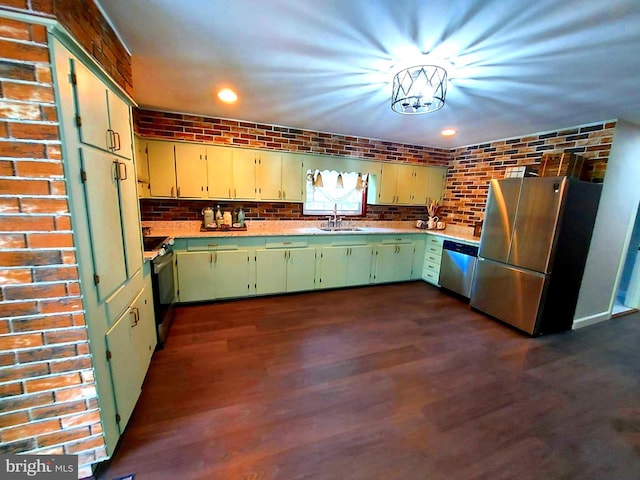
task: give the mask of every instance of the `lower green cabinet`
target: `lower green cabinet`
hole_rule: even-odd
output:
[[[320,282],[319,286],[322,288],[337,288],[347,286],[363,285],[370,283],[371,269],[371,261],[374,250],[374,246],[370,244],[364,245],[342,246],[329,246],[321,249],[320,275]]]
[[[412,274],[414,247],[414,243],[397,243],[393,244],[383,244],[378,246],[376,253],[374,283],[384,283],[402,281],[408,280],[412,278]]]
[[[295,248],[285,249],[278,248],[274,249],[256,249],[256,294],[268,294],[298,291],[313,290],[315,285],[315,274],[316,252],[315,248]]]
[[[122,433],[132,413],[141,391],[142,385],[156,345],[156,332],[152,292],[148,278],[145,285],[129,306],[106,333],[107,355],[114,390],[117,412],[116,419],[120,433]]]
[[[250,257],[248,250],[219,251],[213,250],[211,251],[187,252],[177,252],[176,257],[178,288],[178,297],[180,302],[191,302],[248,296],[251,292],[249,269]]]

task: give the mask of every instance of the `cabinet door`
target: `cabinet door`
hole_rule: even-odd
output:
[[[130,106],[118,96],[111,91],[107,91],[107,96],[109,112],[109,122],[112,133],[112,152],[129,159],[133,159],[132,150],[131,111]]]
[[[100,279],[96,284],[99,298],[103,300],[127,279],[118,187],[115,158],[110,154],[83,147],[80,149],[81,165],[84,175],[84,187],[85,199],[88,217],[93,260],[94,272]]]
[[[256,251],[256,290],[257,294],[268,294],[285,292],[287,285],[287,250],[283,249],[262,249]]]
[[[177,192],[178,198],[207,198],[207,174],[206,147],[196,144],[176,143],[174,147],[175,149],[175,161]]]
[[[387,244],[378,246],[376,258],[376,264],[375,283],[382,283],[409,280],[411,275],[413,260],[413,252],[414,248],[413,244]]]
[[[210,300],[215,298],[214,290],[215,282],[215,276],[213,252],[177,252],[176,256],[179,302],[188,302]]]
[[[147,142],[136,135],[134,138],[134,145],[135,157],[137,180],[140,182],[144,182],[149,183],[149,171],[148,167],[147,146]]]
[[[176,198],[176,182],[174,158],[174,147],[172,143],[159,141],[147,141],[147,151],[149,167],[150,193],[152,197],[167,197]]]
[[[313,290],[315,283],[315,249],[311,248],[300,248],[298,249],[292,249],[288,250],[287,272],[287,292]]]
[[[100,79],[93,74],[85,66],[78,62],[72,61],[73,70],[76,81],[75,91],[76,97],[76,114],[79,118],[79,133],[81,142],[108,151],[110,146],[109,121],[107,102],[107,89]]]
[[[254,151],[248,150],[234,149],[233,156],[233,185],[232,198],[237,199],[256,199],[256,160]]]
[[[208,194],[209,198],[230,199],[232,194],[232,190],[233,184],[232,180],[233,164],[233,148],[207,146],[207,168]]]
[[[302,201],[303,197],[303,188],[302,173],[303,163],[299,155],[288,153],[283,153],[281,156],[281,161],[282,167],[281,171],[282,183],[282,199],[287,201],[296,202]]]
[[[243,297],[248,295],[250,289],[249,280],[249,256],[247,250],[235,250],[233,251],[223,251],[213,252],[213,256],[215,272],[215,298],[222,298]]]
[[[441,205],[443,199],[447,169],[444,167],[425,167],[427,170],[427,195],[429,199],[438,201]]]
[[[412,191],[414,176],[414,167],[403,165],[397,165],[397,172],[396,195],[396,203],[399,204],[408,205],[412,203]]]
[[[373,245],[363,245],[361,246],[356,246],[348,247],[348,267],[346,277],[346,286],[362,285],[370,283],[371,266],[373,253]]]
[[[319,286],[322,288],[333,288],[345,286],[347,275],[347,265],[348,261],[347,254],[348,252],[347,247],[339,246],[323,247],[321,251],[320,276],[320,282]]]
[[[124,245],[124,250],[126,258],[127,274],[129,278],[142,267],[143,261],[143,252],[140,223],[139,206],[137,195],[137,183],[133,161],[122,159],[118,159],[119,191],[120,211]]]
[[[411,204],[416,205],[427,205],[429,197],[428,193],[429,171],[428,167],[415,167],[414,172],[412,185]]]
[[[396,188],[398,172],[398,164],[384,163],[381,167],[379,184],[378,203],[391,204],[396,203]]]
[[[148,284],[134,300],[131,305],[106,333],[106,342],[109,355],[109,366],[114,390],[117,412],[120,416],[118,427],[121,434],[126,426],[141,392],[141,388],[147,371],[156,341],[155,322],[152,309],[148,310],[147,305],[152,305],[152,296]]]
[[[258,186],[260,199],[278,201],[283,199],[282,184],[282,171],[281,154],[273,152],[260,152],[259,169],[259,176],[260,180]]]
[[[150,281],[148,279],[142,291],[134,300],[131,306],[135,317],[134,322],[138,321],[133,333],[134,347],[134,351],[137,355],[137,362],[140,379],[139,377],[140,384],[142,384],[150,363],[157,341],[155,318],[154,314],[153,297]]]
[[[399,249],[396,255],[396,264],[394,281],[403,281],[410,280],[412,276],[413,259],[414,251],[414,244],[401,244],[403,245],[398,245]]]

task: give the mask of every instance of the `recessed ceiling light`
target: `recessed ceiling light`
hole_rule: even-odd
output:
[[[226,103],[232,103],[236,102],[238,98],[236,93],[232,90],[227,88],[224,88],[217,93],[218,98],[222,101]]]
[[[454,136],[457,132],[458,131],[452,128],[446,128],[441,131],[441,135],[444,136]]]

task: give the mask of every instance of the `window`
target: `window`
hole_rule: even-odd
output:
[[[307,171],[306,194],[303,210],[303,215],[321,215],[332,214],[336,208],[338,215],[358,216],[365,214],[366,196],[366,175],[354,172],[341,172],[325,170]]]

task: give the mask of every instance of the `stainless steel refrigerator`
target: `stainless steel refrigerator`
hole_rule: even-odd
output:
[[[471,306],[531,335],[537,335],[571,328],[601,192],[601,184],[585,182],[573,177],[525,177],[492,180],[489,190],[470,302]]]

